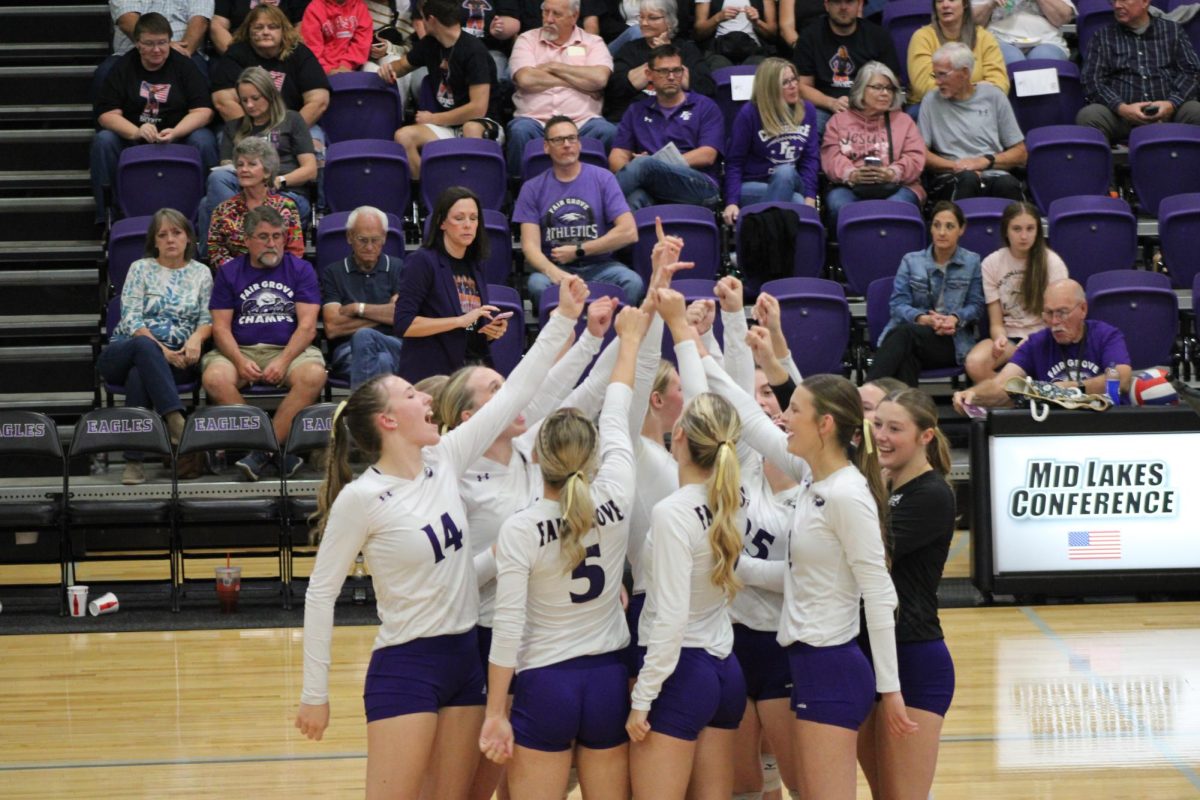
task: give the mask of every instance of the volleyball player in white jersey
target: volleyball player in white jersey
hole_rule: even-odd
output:
[[[632,694],[627,729],[632,739],[630,767],[634,797],[728,800],[732,787],[732,739],[745,707],[745,684],[732,651],[733,635],[726,605],[739,586],[733,572],[741,545],[743,522],[737,449],[740,423],[729,402],[704,392],[688,400],[671,436],[672,453],[677,463],[680,488],[654,507],[641,561],[647,585],[646,602],[638,628],[638,644],[647,648]],[[701,366],[684,367],[687,358],[697,361],[694,331],[687,325],[683,297],[673,290],[658,290],[658,307],[675,340],[684,380]]]
[[[628,534],[628,511],[636,484],[628,418],[638,348],[653,313],[627,307],[617,319],[619,348],[598,426],[575,408],[563,408],[549,415],[538,431],[535,453],[543,477],[542,498],[502,524],[497,545],[497,593],[489,671],[487,712],[479,747],[490,760],[508,763],[509,794],[523,800],[559,800],[564,796],[573,754],[577,760],[580,784],[588,798],[626,798],[628,761],[624,723],[628,706],[626,670],[620,654],[629,639],[619,598]],[[516,678],[510,724],[505,701],[515,672]]]
[[[796,718],[794,744],[800,769],[800,796],[851,800],[855,797],[857,732],[873,708],[876,690],[882,695],[877,717],[888,735],[905,736],[916,731],[916,724],[907,716],[897,673],[894,612],[897,598],[886,566],[880,519],[886,506],[872,437],[864,427],[861,401],[854,385],[838,375],[808,376],[795,391],[784,415],[786,434],[775,427],[751,398],[706,362],[710,385],[733,403],[745,421],[747,442],[786,469],[791,454],[802,458],[811,468],[813,482],[798,501],[790,533],[788,564],[742,558],[737,574],[752,585],[782,586],[785,598],[778,639],[788,650],[793,683],[791,701]],[[873,652],[874,672],[857,644],[860,598],[865,602],[867,626]],[[864,431],[864,447],[851,447],[856,433]],[[850,461],[852,450],[860,464]]]
[[[463,547],[469,530],[458,487],[459,476],[477,460],[538,390],[537,375],[567,341],[588,292],[582,280],[571,276],[561,284],[562,302],[504,388],[466,423],[442,438],[431,420],[430,399],[396,376],[377,378],[356,389],[335,419],[327,474],[319,495],[318,535],[323,536],[306,595],[304,638],[304,685],[296,725],[309,738],[320,739],[329,721],[328,680],[334,604],[351,564],[361,550],[370,563],[381,625],[367,673],[364,697],[367,715],[367,797],[432,798],[455,800],[465,797],[479,756],[475,741],[483,714],[484,677],[477,656],[478,591],[469,549]],[[376,463],[352,482],[348,459],[351,437]]]

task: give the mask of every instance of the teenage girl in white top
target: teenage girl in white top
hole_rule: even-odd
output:
[[[328,471],[319,496],[318,534],[322,539],[306,597],[304,639],[304,685],[296,726],[309,738],[320,739],[329,722],[328,677],[334,604],[351,564],[360,551],[369,559],[381,622],[363,694],[368,716],[367,797],[416,798],[424,786],[429,796],[457,800],[466,796],[479,754],[475,741],[483,715],[483,674],[478,661],[475,628],[478,616],[478,592],[469,546],[469,529],[458,486],[459,476],[477,460],[538,390],[537,374],[566,343],[588,293],[585,282],[573,276],[561,283],[561,305],[502,390],[467,422],[442,438],[433,422],[429,398],[395,375],[372,380],[355,390],[334,422]],[[376,460],[373,466],[352,482],[348,459],[350,439]]]

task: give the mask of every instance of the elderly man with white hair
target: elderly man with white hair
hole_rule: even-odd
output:
[[[921,103],[918,126],[927,148],[926,169],[930,174],[930,200],[955,200],[971,197],[999,197],[1014,200],[1023,199],[1020,180],[1010,173],[1011,168],[1025,166],[1027,155],[1023,135],[1007,98],[1001,90],[986,82],[974,83],[971,78],[975,59],[971,50],[959,42],[948,42],[932,54],[933,75],[938,91],[927,93]]]
[[[393,328],[396,301],[399,290],[402,260],[382,252],[388,231],[388,216],[377,207],[363,206],[352,211],[348,219],[347,236],[352,254],[324,266],[321,275],[322,317],[326,334],[330,341],[331,373],[348,377],[353,389],[378,374],[396,374],[402,342],[395,334]]]
[[[515,115],[508,129],[508,157],[510,174],[519,175],[526,143],[544,136],[544,124],[553,116],[566,116],[578,127],[580,136],[600,139],[608,148],[617,128],[601,116],[604,91],[612,72],[613,60],[602,38],[578,28],[580,9],[579,0],[542,0],[542,27],[522,33],[515,41],[509,64],[516,90],[514,95]]]

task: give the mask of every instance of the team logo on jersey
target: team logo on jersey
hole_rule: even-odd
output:
[[[598,226],[595,221],[595,212],[589,203],[579,197],[565,197],[552,204],[542,218],[541,224],[545,242],[552,247],[567,244],[576,244],[598,238]]]
[[[799,126],[793,131],[770,137],[765,131],[760,129],[758,133],[760,140],[766,144],[768,160],[774,165],[790,164],[795,163],[809,136],[811,126],[806,123]]]
[[[391,490],[389,490],[378,496],[379,502],[385,502],[393,497],[393,494]]]
[[[818,509],[824,506],[825,502],[824,498],[818,495],[814,495],[814,504]]]
[[[144,108],[139,118],[140,123],[156,124],[161,121],[161,105],[167,101],[171,90],[171,84],[153,84],[146,81],[141,81],[138,95],[146,101]]]

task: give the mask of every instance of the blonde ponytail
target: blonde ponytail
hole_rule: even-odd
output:
[[[595,526],[595,508],[590,493],[590,482],[588,476],[594,469],[598,435],[596,427],[592,421],[575,408],[562,408],[552,413],[542,422],[535,446],[535,450],[543,479],[547,486],[559,490],[563,524],[559,534],[559,543],[564,562],[564,571],[570,572],[585,559],[585,550],[582,541],[590,529]]]

